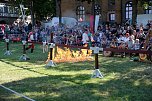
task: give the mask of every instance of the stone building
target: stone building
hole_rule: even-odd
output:
[[[91,1],[90,3],[86,1],[82,2],[78,0],[61,0],[61,8],[62,16],[67,17],[73,17],[77,19],[78,20],[89,21],[91,15],[95,14],[100,16],[100,21],[103,22],[116,22],[118,24],[124,23],[130,19],[131,21],[135,22],[135,21],[137,14],[152,14],[152,8],[151,6],[147,7],[143,7],[141,3],[137,0],[95,0],[95,1],[94,5]],[[58,8],[57,11],[59,11]],[[94,7],[94,11],[93,9]],[[93,13],[94,12],[96,13]]]

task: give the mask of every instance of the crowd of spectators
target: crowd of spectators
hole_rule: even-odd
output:
[[[32,24],[30,23],[21,24],[15,23],[11,25],[5,25],[5,28],[1,27],[0,30],[0,32],[4,33],[4,37],[2,38],[5,38],[5,35],[8,34],[10,39],[12,40],[16,38],[20,38],[17,40],[28,40],[28,34],[31,30],[33,32],[34,36],[34,41],[38,42],[42,42],[47,41],[45,42],[50,42],[50,33],[54,33],[53,40],[55,43],[71,45],[82,45],[95,46],[104,47],[121,48],[125,48],[137,50],[143,48],[144,46],[145,39],[149,29],[152,28],[152,21],[149,21],[146,26],[143,26],[142,24],[138,26],[133,26],[128,24],[122,25],[115,25],[117,24],[112,25],[108,24],[104,25],[99,25],[96,32],[94,34],[89,26],[85,25],[82,26],[81,24],[77,25],[72,28],[68,28],[68,27],[64,25],[60,26],[55,26],[49,27],[48,25],[45,29],[43,26],[38,26],[38,25],[32,28]]]

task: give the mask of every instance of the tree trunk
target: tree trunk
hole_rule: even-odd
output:
[[[32,0],[30,6],[31,7],[30,12],[31,14],[32,26],[35,26],[35,22],[34,15],[33,2]]]
[[[61,17],[62,19],[61,8],[61,0],[56,0],[56,14],[59,18],[59,24],[60,26],[62,22],[61,19],[62,21]]]
[[[138,0],[133,0],[132,5],[133,9],[132,20],[132,24],[135,25],[136,24],[137,12],[137,8]]]

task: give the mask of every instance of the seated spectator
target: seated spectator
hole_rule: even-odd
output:
[[[134,50],[139,50],[140,48],[140,46],[139,39],[136,39],[134,45]]]
[[[120,34],[119,38],[118,39],[118,44],[123,43],[124,43],[124,39],[125,39],[123,35],[124,34]]]
[[[112,48],[116,48],[117,46],[117,42],[116,38],[111,40],[113,41],[110,43],[110,47]]]
[[[130,34],[128,33],[126,33],[123,38],[124,43],[126,43],[129,39]]]
[[[130,36],[128,41],[126,42],[128,50],[129,49],[134,49],[134,39]]]

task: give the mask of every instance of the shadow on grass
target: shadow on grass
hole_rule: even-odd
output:
[[[151,68],[149,71],[149,69],[139,73],[139,71],[133,72],[124,76],[124,75],[118,78],[109,80],[109,81],[104,82],[104,78],[99,80],[95,79],[90,79],[88,75],[84,74],[72,76],[68,75],[53,75],[41,77],[33,78],[28,78],[21,80],[8,83],[4,84],[3,85],[12,89],[20,93],[22,93],[33,99],[37,100],[38,101],[85,101],[151,101],[152,99],[152,95],[151,90],[152,92],[152,87],[151,83],[146,82],[146,80],[150,80],[152,79],[147,76],[151,76],[146,73],[151,73]],[[140,79],[146,74],[148,75],[143,79]],[[11,98],[9,99],[13,99],[18,100],[18,98]],[[134,83],[138,80],[138,84]],[[95,82],[92,81],[96,80],[95,81]],[[11,95],[12,94],[8,95],[11,96]],[[5,99],[5,97],[2,98]]]

